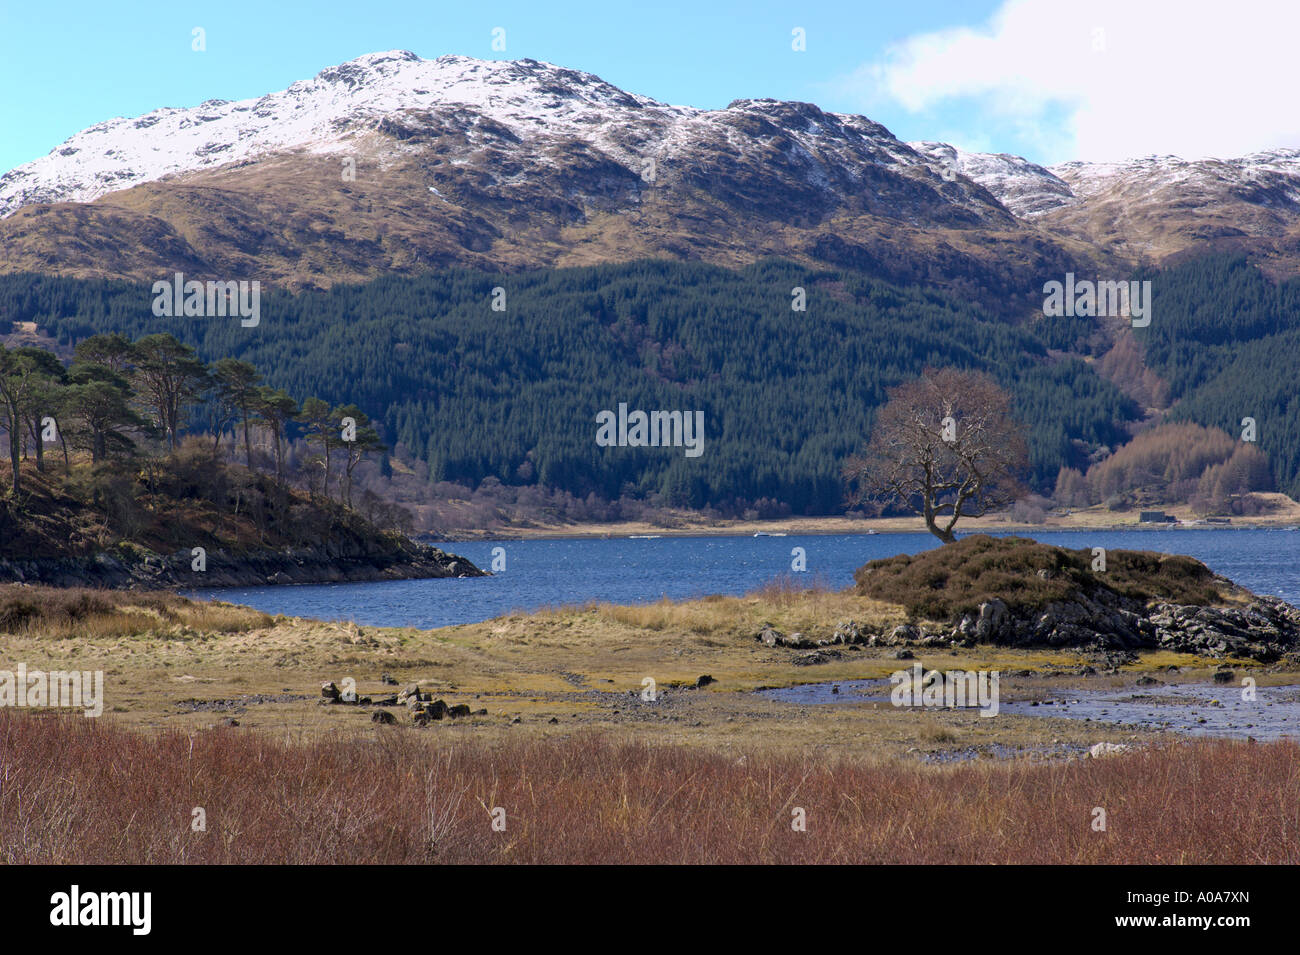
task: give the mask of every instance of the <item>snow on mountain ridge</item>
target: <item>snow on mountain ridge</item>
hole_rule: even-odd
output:
[[[486,61],[455,55],[427,61],[406,50],[366,55],[320,72],[313,79],[295,82],[285,90],[242,101],[209,100],[193,108],[164,107],[135,118],[118,118],[96,124],[76,134],[46,155],[0,176],[0,219],[29,203],[65,201],[88,202],[108,193],[174,174],[212,168],[296,147],[318,152],[346,151],[351,133],[395,111],[466,105],[525,134],[581,129],[585,138],[604,139],[592,130],[613,110],[651,111],[669,123],[703,112],[689,107],[676,107],[625,92],[592,75],[536,61]]]
[[[1069,186],[1050,170],[1016,155],[969,152],[945,143],[935,142],[914,142],[909,144],[914,150],[938,163],[941,168],[968,178],[985,188],[1016,216],[1030,218],[1059,207],[1077,201]]]
[[[1119,162],[1095,163],[1073,161],[1050,166],[1050,172],[1069,184],[1072,193],[1084,202],[1124,184],[1141,185],[1149,190],[1162,186],[1186,185],[1205,186],[1218,182],[1239,188],[1256,185],[1267,179],[1274,179],[1282,185],[1291,200],[1300,202],[1300,149],[1280,147],[1225,160],[1215,159],[1188,160],[1172,155],[1147,156]]]
[[[1016,216],[1031,220],[1056,210],[1082,205],[1119,191],[1137,197],[1148,197],[1161,188],[1176,187],[1205,193],[1207,198],[1225,187],[1239,191],[1266,184],[1279,187],[1287,202],[1300,203],[1300,148],[1275,148],[1228,160],[1206,159],[1188,160],[1172,155],[1142,157],[1118,162],[1071,161],[1044,168],[1015,155],[969,152],[941,142],[913,142],[908,145],[943,169],[954,171],[984,187]]]
[[[621,90],[594,75],[533,60],[482,60],[452,54],[428,61],[409,51],[396,50],[367,54],[257,98],[238,101],[211,99],[191,108],[164,107],[137,117],[111,119],[80,131],[45,156],[0,175],[0,219],[28,204],[64,201],[89,202],[107,194],[177,174],[202,171],[296,149],[318,154],[345,153],[362,147],[359,138],[389,120],[418,133],[436,112],[474,139],[473,126],[483,120],[500,125],[520,139],[572,136],[639,174],[647,158],[661,162],[697,152],[701,144],[723,145],[733,156],[758,155],[771,135],[788,136],[783,152],[807,183],[828,193],[871,183],[874,166],[946,180],[957,187],[939,186],[945,201],[981,218],[989,215],[987,196],[961,184],[966,179],[982,187],[1015,217],[1032,220],[1056,211],[1068,213],[1121,191],[1130,201],[1166,187],[1193,189],[1214,200],[1216,191],[1260,193],[1259,205],[1300,205],[1300,149],[1275,149],[1228,161],[1149,157],[1118,163],[1065,163],[1046,168],[1014,155],[970,152],[937,141],[905,144],[866,116],[825,112],[813,104],[767,99],[737,99],[722,111],[672,105]],[[408,149],[388,136],[378,141],[383,149]]]
[[[481,121],[495,123],[522,140],[571,137],[640,175],[647,160],[672,162],[685,155],[685,169],[696,163],[699,149],[722,148],[737,159],[763,149],[772,136],[787,136],[786,153],[810,186],[832,195],[845,188],[861,190],[876,166],[912,174],[930,164],[879,124],[861,115],[829,113],[812,104],[765,99],[740,99],[721,111],[675,106],[622,90],[591,74],[532,60],[481,60],[453,54],[426,61],[408,50],[368,54],[324,70],[281,91],[242,101],[209,100],[193,108],[164,107],[141,116],[104,121],[76,134],[46,156],[0,176],[0,219],[26,204],[65,201],[90,202],[106,194],[173,175],[208,170],[295,149],[322,155],[365,149],[360,137],[374,129],[419,138],[425,129],[444,120],[474,139],[473,127]],[[1006,214],[964,187],[945,189],[943,201],[976,218]],[[368,143],[395,153],[412,147],[390,136]]]

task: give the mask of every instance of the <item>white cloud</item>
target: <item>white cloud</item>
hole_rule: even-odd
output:
[[[869,79],[877,93],[916,113],[964,104],[977,106],[971,117],[972,133],[981,118],[1037,143],[1049,154],[1098,161],[1170,153],[1190,158],[1236,156],[1273,146],[1300,146],[1300,111],[1297,107],[1297,38],[1300,34],[1300,4],[1292,0],[1234,0],[1230,4],[1203,0],[1091,0],[1087,4],[1052,0],[1008,0],[983,27],[951,29],[913,36],[891,47],[881,60],[856,72],[856,83]]]

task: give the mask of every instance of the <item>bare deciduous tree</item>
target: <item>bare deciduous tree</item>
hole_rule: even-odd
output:
[[[844,471],[852,502],[896,503],[921,515],[931,533],[946,543],[954,540],[953,527],[962,516],[979,516],[1011,504],[1022,491],[1018,478],[1027,468],[1028,455],[1023,429],[1011,412],[1010,396],[987,375],[953,369],[926,370],[920,378],[890,389],[888,402],[878,413],[867,448],[847,461]]]

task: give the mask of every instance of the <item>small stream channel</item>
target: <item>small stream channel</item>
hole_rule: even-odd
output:
[[[1040,700],[1001,701],[998,713],[1073,719],[1199,736],[1268,740],[1300,737],[1300,686],[1256,687],[1254,700],[1243,700],[1243,688],[1238,684],[1186,683],[1137,687],[1085,689],[1061,689]],[[886,679],[807,684],[786,688],[758,690],[759,695],[778,702],[803,705],[846,704],[889,701],[892,684]]]

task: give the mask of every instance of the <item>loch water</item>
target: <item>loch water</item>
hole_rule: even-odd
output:
[[[591,602],[639,603],[716,594],[739,595],[782,577],[839,588],[851,585],[853,571],[869,560],[928,549],[939,543],[926,533],[881,533],[852,535],[730,536],[473,541],[437,544],[487,570],[504,562],[504,568],[485,578],[422,580],[208,589],[191,592],[194,596],[249,605],[268,612],[377,626],[435,627],[480,621],[512,612]],[[1171,530],[1067,531],[1033,534],[1038,541],[1073,548],[1137,549],[1190,555],[1249,589],[1300,604],[1300,532],[1277,529],[1186,529]],[[799,548],[804,556],[807,571],[793,571]]]

